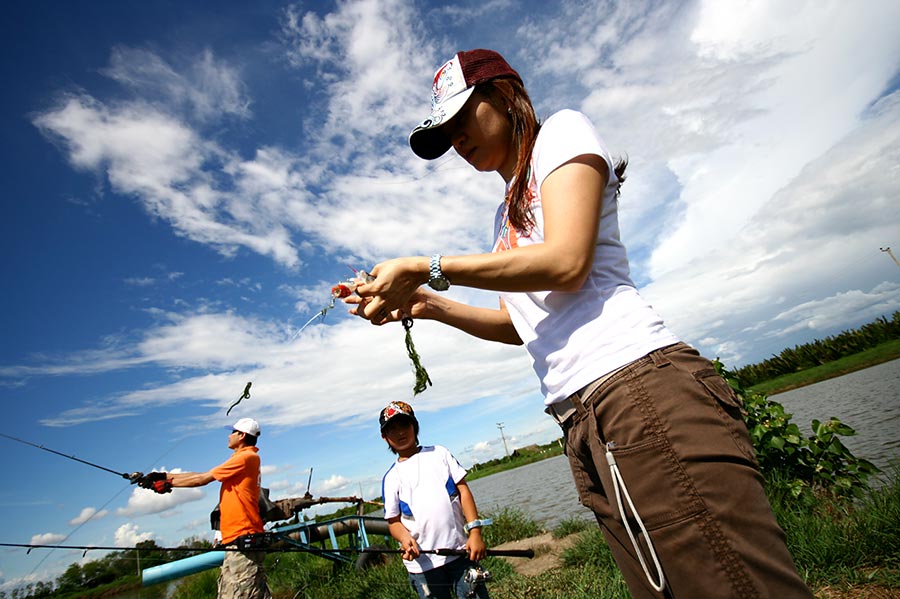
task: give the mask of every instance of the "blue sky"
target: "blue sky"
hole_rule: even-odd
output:
[[[207,470],[228,457],[225,427],[243,415],[260,420],[264,481],[276,498],[303,494],[311,467],[313,494],[375,496],[390,458],[375,425],[378,410],[390,399],[410,400],[420,416],[424,442],[448,445],[465,465],[503,455],[499,421],[512,447],[555,439],[559,431],[542,413],[538,388],[523,349],[483,343],[428,322],[416,323],[412,335],[434,385],[416,398],[400,325],[375,328],[337,308],[292,340],[298,328],[327,303],[330,285],[387,257],[486,251],[493,210],[503,193],[500,176],[476,173],[452,154],[430,163],[417,159],[406,147],[407,132],[427,114],[432,71],[459,49],[496,48],[523,76],[542,118],[568,106],[591,116],[613,152],[631,159],[619,216],[636,283],[680,337],[733,366],[759,361],[784,348],[839,332],[900,309],[900,270],[880,248],[892,245],[900,254],[900,181],[899,4],[890,0],[848,4],[819,2],[411,2],[392,0],[332,2],[62,2],[16,0],[5,5],[2,102],[4,203],[1,379],[5,389],[3,432],[119,470]],[[208,514],[216,502],[218,486],[155,497],[112,475],[3,439],[6,465],[0,491],[2,541],[128,546],[147,537],[166,545],[191,536],[209,536]],[[59,575],[81,552],[0,552],[0,588]],[[492,294],[454,287],[452,298],[495,306]],[[251,398],[224,415],[251,380]]]

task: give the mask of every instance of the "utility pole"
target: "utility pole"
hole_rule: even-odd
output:
[[[880,248],[881,251],[887,253],[893,260],[897,265],[899,268],[900,266],[900,261],[896,258],[892,252],[890,247],[888,246],[889,247]]]
[[[500,422],[502,423],[497,423],[497,427],[499,428],[505,451],[506,455],[507,459],[508,458],[510,457],[505,436],[503,432],[504,423]]]

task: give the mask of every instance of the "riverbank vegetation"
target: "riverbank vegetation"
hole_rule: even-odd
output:
[[[900,475],[894,472],[887,484],[876,489],[868,488],[857,500],[851,501],[823,492],[814,504],[798,504],[789,493],[778,492],[770,496],[777,517],[786,534],[797,568],[818,597],[889,597],[900,591]],[[560,565],[534,575],[516,573],[514,558],[487,558],[482,565],[494,575],[489,587],[492,599],[628,599],[629,593],[599,530],[591,521],[571,520],[562,523],[555,532],[557,537],[573,537],[566,550],[562,551]],[[359,572],[351,566],[335,568],[329,561],[307,554],[286,554],[268,559],[268,580],[275,599],[415,599],[416,595],[409,584],[406,571],[399,557],[393,555],[385,564]],[[539,525],[517,510],[510,509],[493,515],[496,525],[484,529],[489,547],[515,539],[534,537],[540,530]],[[216,569],[194,575],[182,582],[171,599],[211,599],[215,597]],[[778,484],[771,487],[784,490],[790,485]]]
[[[812,430],[804,434],[781,405],[760,393],[745,389],[737,377],[718,363],[717,367],[744,402],[746,422],[757,451],[758,460],[767,481],[767,490],[774,512],[785,533],[798,570],[819,598],[900,596],[900,470],[889,473],[883,485],[871,486],[868,479],[878,471],[872,464],[853,455],[839,439],[856,433],[837,419],[813,423]],[[558,566],[531,575],[517,573],[513,561],[489,557],[483,564],[495,577],[489,588],[493,599],[627,599],[629,593],[598,528],[590,521],[566,520],[553,533],[570,540]],[[394,555],[383,565],[359,572],[349,566],[336,568],[325,560],[305,553],[268,557],[269,583],[276,599],[370,599],[415,599],[402,562]],[[515,508],[489,515],[496,524],[484,529],[487,544],[492,547],[508,541],[533,537],[542,531],[537,524]],[[193,575],[178,587],[173,599],[210,599],[215,596],[216,570]]]
[[[894,312],[890,319],[883,317],[854,330],[845,331],[840,334],[782,350],[780,354],[764,361],[736,369],[734,373],[743,386],[765,393],[772,394],[798,387],[887,361],[900,358],[900,312]]]

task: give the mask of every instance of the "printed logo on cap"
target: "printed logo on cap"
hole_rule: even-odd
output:
[[[392,402],[383,410],[383,419],[386,421],[395,416],[400,414],[408,416],[412,415],[412,408],[404,402]]]

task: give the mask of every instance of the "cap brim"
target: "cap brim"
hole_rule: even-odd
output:
[[[428,128],[420,126],[413,130],[409,137],[409,144],[413,152],[422,159],[431,160],[438,158],[443,155],[450,149],[451,145],[449,140],[440,129],[440,127]]]
[[[443,102],[423,121],[410,133],[408,141],[413,152],[421,158],[428,160],[436,159],[446,153],[453,146],[441,127],[453,118],[466,103],[474,91],[475,87],[470,87]]]
[[[249,432],[236,428],[232,425],[233,426],[228,426],[222,427],[226,430],[231,431],[236,431],[253,436],[259,437],[262,433],[259,433],[255,435]]]
[[[417,421],[415,417],[408,414],[402,413],[398,413],[387,420],[380,426],[380,430],[384,430],[390,423],[400,418],[405,418],[413,422]]]

